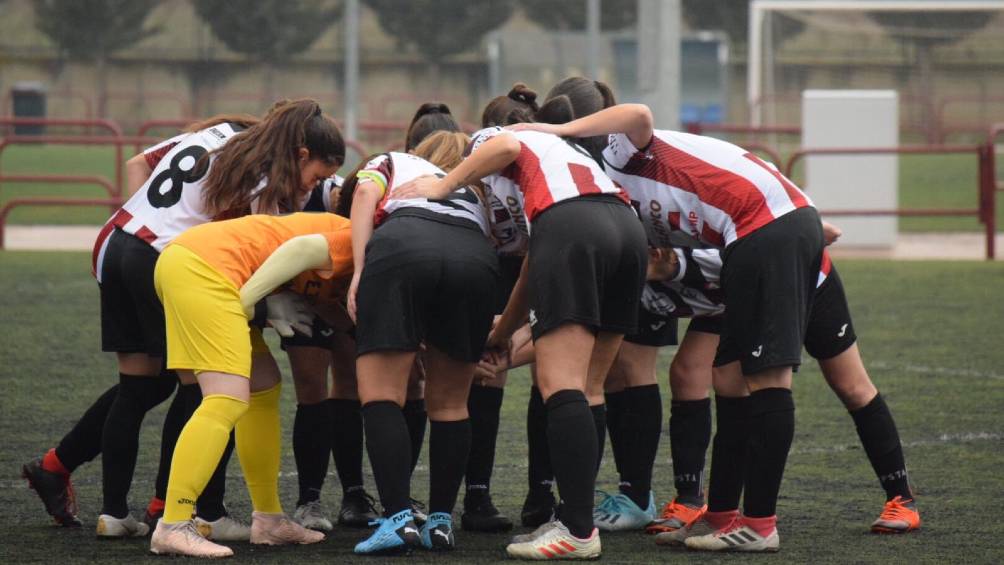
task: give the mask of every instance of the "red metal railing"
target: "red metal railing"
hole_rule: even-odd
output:
[[[986,238],[986,259],[994,259],[995,255],[995,186],[987,180],[993,176],[993,164],[990,143],[977,145],[907,146],[892,147],[832,148],[803,149],[792,153],[783,170],[784,175],[790,178],[797,162],[810,155],[866,155],[889,154],[921,154],[934,155],[957,154],[975,154],[979,165],[977,201],[977,208],[935,209],[906,209],[900,208],[889,210],[863,209],[849,209],[820,212],[825,215],[836,216],[889,216],[912,217],[945,217],[974,216],[983,225]],[[802,187],[808,191],[812,187]]]
[[[106,130],[111,135],[120,136],[124,134],[121,128],[116,122],[105,119],[80,119],[46,118],[22,117],[0,116],[0,126],[9,126],[3,129],[11,129],[11,127],[20,125],[31,126],[78,127],[90,128],[98,128]]]
[[[75,199],[53,198],[38,198],[19,198],[8,201],[0,210],[0,250],[4,249],[5,243],[5,229],[7,220],[10,213],[14,208],[22,206],[57,206],[62,207],[70,205],[79,206],[108,206],[114,209],[121,205],[121,200],[116,198],[104,199]]]

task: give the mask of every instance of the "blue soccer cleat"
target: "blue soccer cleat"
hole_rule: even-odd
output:
[[[649,492],[649,501],[646,509],[642,509],[627,496],[623,494],[609,495],[600,491],[604,496],[604,500],[594,508],[593,519],[597,528],[602,531],[619,531],[642,530],[656,518],[656,510],[653,493]]]
[[[422,546],[419,529],[414,523],[411,509],[406,509],[386,518],[380,518],[370,523],[379,526],[369,538],[357,544],[354,549],[355,554],[374,555],[393,553],[410,553],[414,548]]]
[[[455,541],[453,532],[452,517],[450,514],[441,512],[430,513],[426,522],[421,529],[421,541],[423,546],[427,549],[435,551],[445,551],[455,549]]]

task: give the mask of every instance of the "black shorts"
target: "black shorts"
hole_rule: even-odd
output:
[[[497,290],[496,313],[501,314],[506,306],[520,274],[524,258],[521,256],[499,256],[500,276]]]
[[[357,294],[357,355],[383,350],[417,350],[422,341],[459,361],[475,362],[480,359],[495,311],[499,267],[497,256],[487,239],[473,223],[430,213],[407,210],[397,211],[375,231],[366,249],[366,259]]]
[[[102,350],[107,352],[130,353],[144,353],[152,357],[164,357],[166,352],[165,317],[163,308],[154,286],[154,270],[159,254],[156,249],[134,236],[116,229],[110,234],[101,264],[100,283]]]
[[[721,278],[725,298],[726,314],[715,362],[716,366],[740,360],[743,373],[749,375],[774,367],[799,366],[824,247],[820,220],[817,211],[810,206],[786,214],[728,246],[724,251]]]
[[[280,348],[285,351],[289,347],[313,347],[325,349],[331,349],[332,336],[337,332],[318,316],[315,316],[312,324],[312,335],[308,336],[295,331],[294,337],[280,337]]]
[[[832,358],[844,352],[855,343],[856,338],[842,282],[834,266],[824,282],[816,291],[811,310],[805,340],[805,349],[814,359],[823,360]]]
[[[691,319],[687,328],[687,332],[693,331],[717,335],[721,334],[724,315],[717,315],[713,316],[706,316],[696,317]]]
[[[532,223],[529,257],[529,288],[530,320],[534,339],[565,323],[571,322],[584,325],[594,330],[628,335],[637,332],[639,305],[647,267],[647,245],[643,229],[637,215],[630,207],[614,197],[605,196],[575,198],[560,202],[541,213]]]

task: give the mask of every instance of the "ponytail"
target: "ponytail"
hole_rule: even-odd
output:
[[[280,101],[273,106],[262,120],[232,138],[222,147],[211,154],[214,158],[205,182],[203,196],[207,210],[213,218],[237,217],[249,213],[252,201],[258,200],[258,209],[272,213],[292,212],[297,208],[297,193],[301,184],[299,161],[299,150],[304,147],[309,153],[309,159],[321,161],[328,165],[340,165],[345,159],[345,144],[334,121],[322,114],[320,106],[314,100],[303,99],[294,101]],[[268,183],[259,190],[255,189],[264,180]]]
[[[435,131],[461,132],[460,126],[454,118],[448,106],[443,103],[430,102],[421,105],[418,109],[410,124],[406,134],[405,151],[411,152],[427,137]]]
[[[537,93],[529,88],[526,84],[519,82],[514,85],[507,95],[497,97],[487,104],[482,115],[482,127],[503,126],[534,121],[534,116],[540,109],[536,101]]]

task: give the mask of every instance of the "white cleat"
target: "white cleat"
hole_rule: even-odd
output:
[[[517,544],[527,542],[537,538],[557,526],[558,522],[555,518],[555,520],[551,520],[539,526],[531,533],[514,535],[511,539],[510,544]]]
[[[527,560],[567,560],[578,559],[585,560],[598,559],[602,553],[600,539],[598,530],[594,528],[588,539],[575,538],[561,522],[556,521],[553,526],[534,539],[520,543],[514,543],[507,546],[506,550],[509,557]]]
[[[119,519],[107,514],[101,514],[98,519],[96,529],[97,536],[103,538],[114,538],[143,537],[147,535],[150,529],[148,525],[135,519],[130,513],[124,519]]]
[[[776,527],[767,537],[762,536],[748,526],[739,524],[710,534],[690,537],[685,540],[686,547],[691,550],[706,551],[766,552],[777,552],[779,548],[779,538]]]
[[[715,533],[717,530],[710,525],[702,516],[693,522],[673,531],[660,533],[655,536],[655,542],[657,545],[674,546],[680,546],[684,545],[686,539],[691,537],[702,536]]]
[[[297,507],[292,519],[307,529],[321,531],[330,531],[334,528],[332,522],[325,515],[318,499]]]
[[[196,529],[193,521],[189,521],[167,524],[160,520],[157,525],[151,538],[150,551],[155,554],[162,555],[179,555],[206,558],[218,558],[229,557],[233,555],[233,550],[228,547],[217,544],[202,537]]]
[[[200,535],[210,540],[219,541],[249,541],[251,534],[251,528],[247,525],[229,515],[226,515],[214,521],[208,521],[198,517],[194,519],[195,526]]]
[[[321,542],[325,537],[323,533],[307,529],[294,521],[284,513],[265,513],[255,511],[252,515],[252,522],[250,540],[251,544],[278,545],[309,544]]]

